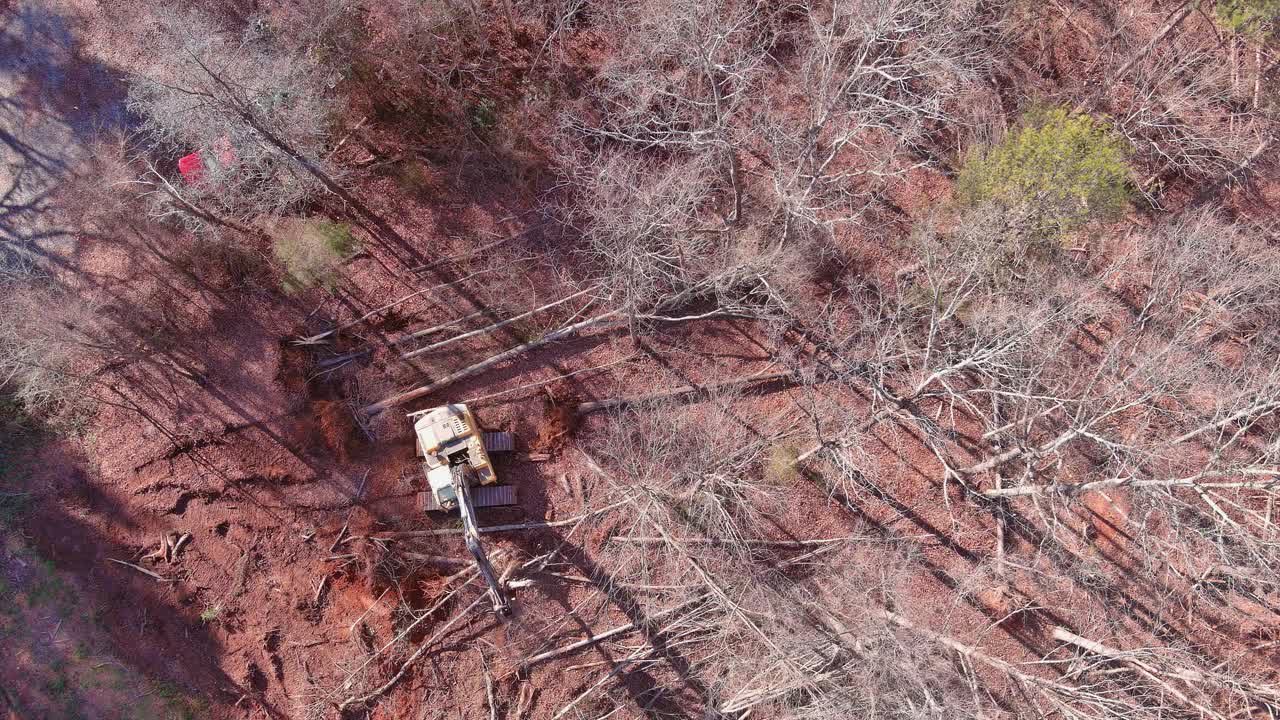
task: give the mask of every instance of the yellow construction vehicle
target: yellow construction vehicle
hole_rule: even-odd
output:
[[[409,414],[414,423],[418,454],[424,458],[423,466],[429,490],[419,493],[419,508],[425,512],[458,510],[462,519],[464,539],[489,587],[495,613],[510,615],[510,604],[481,544],[474,511],[478,508],[516,505],[516,487],[499,484],[489,453],[511,451],[515,443],[510,432],[482,432],[467,405],[458,403]]]

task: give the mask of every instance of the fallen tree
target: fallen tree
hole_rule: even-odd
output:
[[[1159,658],[1152,651],[1129,651],[1121,650],[1081,636],[1059,626],[1053,628],[1052,636],[1055,640],[1124,665],[1157,685],[1202,716],[1224,720],[1226,716],[1209,707],[1210,697],[1200,701],[1191,696],[1219,690],[1235,693],[1251,705],[1258,706],[1272,718],[1280,707],[1280,688],[1250,682],[1234,674],[1229,675],[1213,671],[1202,671],[1177,665]],[[1186,690],[1173,684],[1174,680],[1181,682]],[[1233,717],[1241,716],[1240,713],[1232,713]]]
[[[701,319],[726,313],[730,309],[722,308],[707,314],[678,318],[667,317],[650,313],[635,313],[634,308],[625,307],[605,312],[590,318],[563,326],[536,339],[508,349],[448,375],[434,382],[390,396],[362,408],[363,413],[370,416],[376,415],[389,408],[430,394],[523,354],[561,340],[567,339],[587,330],[605,327],[615,323],[629,322],[633,325],[639,319],[673,322]],[[700,282],[687,287],[653,308],[654,313],[677,307],[694,297],[733,284],[733,280],[744,272],[744,267],[735,267],[707,278]]]
[[[687,385],[664,391],[639,395],[617,397],[580,403],[575,411],[580,414],[586,414],[602,410],[625,407],[636,404],[694,396],[704,396],[723,389],[740,387],[745,385],[766,383],[781,380],[795,380],[797,374],[789,369],[780,371],[765,372],[699,385]]]
[[[475,528],[480,534],[489,533],[534,530],[560,527],[577,524],[589,518],[609,512],[620,507],[630,500],[624,499],[596,510],[558,521],[537,521],[481,527]],[[462,528],[447,528],[431,530],[392,531],[363,536],[353,536],[344,542],[359,539],[382,541],[455,535],[464,533]]]
[[[484,273],[490,272],[490,270],[481,270],[454,281],[448,282],[413,292],[374,309],[357,318],[339,325],[330,330],[311,336],[295,339],[292,344],[299,345],[319,344],[326,341],[331,337],[336,335],[404,302],[424,294],[462,283]]]
[[[397,394],[366,406],[361,411],[367,415],[376,415],[389,408],[427,395],[449,386],[458,381],[477,374],[503,362],[557,341],[571,337],[584,330],[603,326],[618,319],[622,311],[614,310],[555,330],[537,339],[511,348],[446,376],[432,383]]]
[[[420,643],[416,650],[403,662],[398,670],[382,685],[363,695],[348,697],[336,706],[339,713],[343,713],[353,705],[363,705],[383,695],[394,687],[401,680],[412,665],[438,640],[442,637],[461,621],[471,616],[472,611],[476,609],[487,597],[483,595],[478,597],[468,606],[456,614],[429,638]]]
[[[472,313],[462,317],[437,324],[427,328],[407,333],[390,340],[388,344],[395,345],[403,344],[419,338],[431,335],[458,324],[462,323],[480,316],[484,314],[483,310]]]
[[[467,405],[478,405],[485,404],[494,399],[523,390],[529,390],[543,387],[583,373],[598,372],[634,360],[636,355],[632,354],[617,360],[557,375],[550,378],[520,385],[491,393],[470,398],[464,401]]]
[[[489,334],[501,328],[555,307],[593,291],[598,288],[591,287],[560,299],[529,310],[508,319],[491,324],[483,328],[461,334],[402,354],[403,358],[408,359],[446,347],[460,341]]]
[[[1204,481],[1205,476],[1230,476],[1230,472],[1206,473],[1184,478],[1170,479],[1141,480],[1131,476],[1110,478],[1082,483],[1057,483],[985,489],[981,494],[989,498],[1005,498],[1055,494],[1070,495],[1118,487],[1147,488],[1193,488],[1275,490],[1280,490],[1280,470],[1248,468],[1236,472],[1247,475],[1271,476],[1269,480],[1235,481]]]

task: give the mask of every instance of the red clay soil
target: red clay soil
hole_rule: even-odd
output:
[[[500,476],[520,489],[519,507],[485,512],[482,525],[577,516],[598,483],[579,452],[609,417],[576,422],[575,403],[776,368],[769,338],[746,320],[706,320],[656,330],[639,353],[625,333],[604,329],[518,358],[357,426],[353,410],[388,393],[427,383],[547,329],[521,325],[406,361],[392,337],[454,317],[484,314],[448,332],[469,330],[570,292],[564,263],[528,238],[483,258],[412,271],[502,235],[534,228],[519,221],[535,207],[522,183],[542,171],[532,150],[508,183],[472,183],[427,164],[428,192],[409,197],[391,176],[354,175],[352,191],[390,230],[359,231],[363,252],[344,268],[341,289],[286,296],[233,272],[211,279],[173,273],[169,259],[195,247],[192,238],[166,236],[162,253],[147,245],[149,229],[111,228],[108,242],[85,234],[75,252],[76,273],[64,280],[81,293],[128,304],[154,321],[164,339],[149,358],[112,375],[82,442],[50,442],[30,464],[38,493],[21,529],[33,547],[65,573],[110,640],[102,655],[134,674],[199,699],[202,718],[334,718],[334,703],[393,674],[412,649],[480,595],[463,592],[414,625],[408,613],[434,607],[447,591],[446,577],[465,566],[414,560],[404,552],[466,559],[456,534],[393,545],[367,539],[378,532],[457,528],[456,519],[417,513],[415,495],[424,488],[406,412],[537,382],[555,381],[476,404],[485,428],[515,431],[519,453],[497,460]],[[911,573],[883,574],[886,594],[941,633],[979,641],[986,653],[1013,661],[1035,661],[1053,650],[1048,627],[1101,628],[1135,648],[1158,636],[1261,669],[1276,656],[1238,657],[1240,641],[1274,643],[1275,623],[1264,606],[1235,602],[1189,619],[1176,598],[1153,593],[1132,543],[1131,499],[1116,493],[1087,496],[1057,529],[1067,537],[1060,558],[1040,553],[1042,526],[1009,507],[1007,555],[1023,564],[996,568],[995,515],[945,476],[916,425],[890,420],[871,429],[858,447],[866,481],[832,489],[798,476],[784,489],[764,535],[775,538],[867,537],[827,561],[874,569],[910,559]],[[545,720],[597,680],[615,657],[607,644],[518,673],[521,658],[629,621],[588,583],[539,579],[517,593],[517,613],[509,621],[474,612],[364,715],[369,718],[488,717],[491,688],[498,717]],[[575,559],[592,558],[612,532],[607,520],[571,537],[568,526],[485,538],[499,570],[559,548]],[[55,3],[84,43],[84,55],[127,69],[141,51],[90,2]],[[1019,54],[1058,93],[1084,82],[1097,49],[1076,30],[1058,30],[1068,40]],[[888,192],[905,226],[949,193],[949,180],[939,171],[920,169]],[[891,240],[853,229],[841,239],[849,261],[871,276],[892,278],[898,262]],[[741,418],[804,418],[812,389],[793,388],[736,402]],[[289,342],[430,286],[434,288],[351,330],[333,345],[302,347]],[[143,560],[169,534],[191,536],[174,562]],[[498,52],[524,68],[537,51],[506,40]],[[831,391],[853,416],[874,412],[868,398]],[[369,353],[323,374],[318,362],[366,348]],[[1105,27],[1083,12],[1072,15],[1092,36],[1106,35]],[[112,717],[85,691],[83,716]],[[568,610],[600,607],[586,628]],[[575,51],[586,57],[600,47],[585,36]],[[409,640],[362,664],[403,632]],[[163,576],[163,582],[111,559],[132,563]],[[961,417],[956,435],[981,435]],[[821,282],[852,266],[821,268]],[[476,272],[493,279],[449,285]],[[564,321],[574,306],[539,322]],[[524,450],[551,454],[537,463]],[[612,363],[608,370],[564,375]],[[6,688],[18,681],[0,669]],[[983,676],[992,689],[1005,680]]]
[[[555,391],[549,390],[543,404],[543,420],[538,427],[537,433],[530,444],[530,449],[536,452],[554,453],[564,448],[571,440],[578,423],[577,402],[561,393],[557,399]]]
[[[325,447],[338,464],[347,464],[350,456],[350,447],[355,441],[356,426],[352,416],[352,411],[341,402],[332,400],[317,400],[312,403],[311,411],[316,419],[317,429]]]

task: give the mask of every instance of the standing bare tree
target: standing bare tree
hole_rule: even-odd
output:
[[[323,189],[335,190],[337,168],[330,162],[326,138],[342,106],[330,93],[335,81],[334,71],[316,61],[316,54],[283,42],[267,18],[255,19],[239,34],[196,11],[158,10],[156,40],[147,53],[155,59],[150,68],[131,81],[129,101],[131,109],[143,118],[142,131],[149,141],[142,156],[150,169],[146,181],[162,215],[173,215],[195,227],[215,225],[245,226],[259,215],[280,215]],[[161,158],[198,151],[202,165],[184,182],[173,178],[161,163]]]
[[[761,3],[701,2],[686,0],[655,0],[614,10],[610,19],[618,27],[629,27],[617,56],[604,70],[599,102],[601,122],[580,128],[587,135],[646,149],[661,149],[712,156],[720,178],[727,180],[732,199],[723,215],[732,224],[741,214],[744,190],[740,154],[744,145],[744,116],[760,99],[758,85],[773,40],[771,10]]]
[[[920,143],[932,124],[949,117],[948,99],[962,93],[990,60],[985,36],[991,26],[977,4],[916,0],[866,3],[854,0],[827,5],[802,4],[803,20],[793,27],[787,40],[801,52],[797,63],[784,69],[790,84],[798,89],[799,108],[781,98],[757,115],[753,131],[764,139],[763,153],[771,161],[773,189],[784,221],[781,242],[799,223],[823,228],[858,218],[888,178],[900,176],[914,166],[926,163],[923,158],[903,159],[902,152]]]
[[[96,309],[82,300],[74,298],[57,298],[58,302],[50,303],[53,298],[44,293],[44,289],[30,285],[24,288],[9,286],[0,301],[0,392],[13,398],[28,414],[50,416],[83,407],[82,393],[86,385],[84,374],[84,350],[98,344],[91,334]],[[49,307],[58,307],[59,323],[51,322]]]
[[[1164,46],[1157,49],[1135,66],[1125,81],[1132,91],[1115,116],[1115,125],[1147,163],[1146,174],[1153,178],[1175,173],[1197,178],[1211,177],[1229,172],[1259,143],[1259,129],[1255,120],[1232,110],[1231,87],[1226,68],[1210,49]]]
[[[707,271],[707,256],[715,254],[719,235],[699,230],[702,207],[710,190],[709,163],[697,156],[684,162],[659,163],[629,152],[612,152],[574,163],[578,171],[571,178],[577,192],[569,220],[585,236],[592,254],[609,280],[607,287],[614,302],[634,316],[697,281]]]

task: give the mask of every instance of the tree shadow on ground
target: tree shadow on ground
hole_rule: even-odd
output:
[[[0,618],[15,664],[0,670],[9,707],[34,717],[133,717],[140,713],[182,715],[228,705],[250,691],[222,673],[214,660],[221,654],[221,644],[200,619],[200,607],[185,580],[181,555],[173,565],[154,565],[152,571],[167,579],[164,583],[112,560],[136,563],[139,550],[113,539],[130,534],[130,516],[115,492],[89,483],[84,460],[68,442],[32,434],[24,447],[8,456],[4,493],[21,492],[27,500],[21,512],[13,514],[0,553],[8,618]]]
[[[129,123],[124,103],[125,92],[122,73],[84,55],[77,34],[76,22],[50,9],[33,4],[21,3],[0,13],[0,160],[0,186],[5,188],[0,204],[0,252],[50,259],[48,243],[73,236],[77,229],[62,226],[49,212],[51,199],[64,181],[77,173],[77,162],[85,158],[96,139],[125,133]]]

